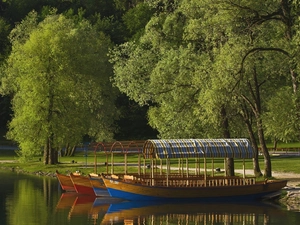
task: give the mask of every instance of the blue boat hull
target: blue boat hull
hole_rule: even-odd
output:
[[[214,200],[221,201],[245,201],[261,199],[271,194],[278,193],[280,194],[281,189],[286,186],[286,181],[272,181],[265,183],[261,182],[250,185],[221,186],[201,187],[166,187],[143,185],[139,183],[126,182],[121,180],[103,178],[108,191],[111,197],[120,198],[128,200],[141,201],[210,201]]]
[[[230,201],[231,202],[248,201],[252,201],[262,199],[266,196],[273,194],[275,192],[269,192],[254,194],[249,195],[229,196],[209,197],[187,198],[179,198],[161,197],[151,196],[139,194],[132,193],[120,190],[113,189],[108,187],[108,191],[110,195],[111,196],[132,201],[145,201],[166,202],[166,201],[170,202],[175,201],[175,202],[182,201],[190,201],[205,202],[209,201],[224,202]]]

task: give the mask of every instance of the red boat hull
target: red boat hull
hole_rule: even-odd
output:
[[[63,190],[69,192],[74,192],[76,191],[71,179],[70,176],[61,174],[57,171],[56,170],[56,175],[62,189]]]
[[[71,173],[70,176],[71,179],[75,188],[76,192],[80,194],[84,194],[91,195],[95,196],[95,193],[88,177],[80,176],[75,175]]]

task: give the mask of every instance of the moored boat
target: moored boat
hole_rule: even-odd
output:
[[[109,192],[112,197],[121,198],[129,200],[145,200],[150,201],[171,200],[195,200],[200,201],[213,200],[228,200],[232,201],[261,199],[268,195],[278,192],[287,184],[287,180],[274,180],[256,181],[256,177],[246,177],[244,167],[244,173],[242,177],[238,176],[215,176],[213,167],[211,175],[207,173],[206,158],[227,158],[250,159],[255,157],[255,152],[247,139],[171,139],[167,140],[149,140],[145,142],[143,149],[143,157],[150,160],[150,164],[146,165],[149,167],[149,173],[141,173],[140,167],[137,174],[127,174],[122,175],[108,174],[102,174],[103,181]],[[180,159],[179,173],[172,173],[170,166],[170,159],[176,159]],[[192,174],[188,166],[190,158],[194,159],[195,167]],[[204,160],[204,173],[200,173],[200,158]],[[161,165],[155,164],[158,159]],[[186,164],[183,169],[184,159]],[[165,166],[162,165],[165,159]]]
[[[100,197],[101,196],[110,196],[104,183],[102,177],[97,174],[90,173],[89,176],[90,182],[94,191],[95,195]]]
[[[71,179],[69,175],[65,175],[60,173],[56,170],[56,176],[59,182],[62,189],[62,190],[66,191],[70,191],[74,192],[76,191]]]
[[[74,173],[70,173],[70,177],[77,193],[80,194],[85,194],[95,196],[95,193],[93,188],[90,182],[90,181],[89,177],[81,176],[83,175],[78,176],[73,174]]]
[[[105,176],[103,179],[111,196],[124,199],[137,201],[142,200],[151,201],[170,200],[170,201],[179,199],[186,200],[190,200],[205,201],[210,200],[227,201],[250,200],[259,199],[271,194],[277,192],[286,186],[287,181],[283,180],[275,180],[256,182],[253,180],[234,177],[230,178],[225,178],[219,177],[209,178],[204,182],[197,179],[187,179],[169,178],[169,185],[163,184],[164,183],[154,185],[150,184],[152,179],[155,183],[167,178],[154,179],[139,177],[137,176],[129,181],[123,178],[114,178]],[[250,183],[244,183],[245,181]]]

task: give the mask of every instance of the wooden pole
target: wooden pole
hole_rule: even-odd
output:
[[[146,161],[144,157],[143,161],[143,165],[144,163],[143,168],[143,173],[145,176],[146,172]]]
[[[152,157],[151,162],[151,185],[154,186],[154,161]]]
[[[224,159],[224,164],[225,176],[229,175],[227,173],[227,168],[226,170],[227,166],[226,159]]]
[[[166,178],[167,186],[169,186],[169,160],[167,157],[166,162]]]
[[[246,176],[245,167],[245,159],[243,159],[243,176],[244,180]]]
[[[111,156],[111,174],[114,174],[114,155],[112,151]]]
[[[207,171],[206,158],[204,158],[204,173],[205,187],[206,185],[207,175]]]
[[[127,174],[127,155],[125,152],[124,159],[124,173]]]
[[[214,177],[214,158],[212,158],[212,177]]]
[[[164,174],[163,173],[163,170],[162,159],[160,159],[160,175]]]
[[[189,171],[188,158],[186,158],[186,174],[187,178],[189,175]]]
[[[141,156],[142,155],[138,154],[138,174],[140,177],[141,173]]]
[[[106,152],[106,174],[108,174],[108,154]]]
[[[97,174],[97,154],[95,149],[94,154],[94,173]]]

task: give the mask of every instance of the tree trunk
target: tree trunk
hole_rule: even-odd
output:
[[[260,168],[259,161],[259,152],[257,143],[254,132],[252,128],[251,117],[252,114],[251,113],[246,106],[245,102],[243,102],[242,107],[242,111],[241,116],[243,120],[246,125],[251,143],[253,148],[255,152],[255,156],[253,159],[253,168],[255,177],[259,177],[263,175]]]
[[[299,94],[297,93],[298,91],[299,82],[298,79],[298,74],[293,70],[295,69],[290,69],[291,77],[292,79],[293,93],[296,97],[295,102],[296,111],[296,115],[297,121],[300,121],[300,103]],[[297,126],[298,130],[298,137],[300,140],[300,129],[299,125]],[[298,123],[300,122],[296,123],[296,124],[300,124]]]
[[[53,140],[53,138],[51,137],[49,138],[48,138],[46,146],[44,148],[44,164],[46,165],[50,165],[57,164],[58,162],[58,152],[54,149],[52,144]]]
[[[254,66],[253,71],[253,73],[254,89],[252,93],[254,101],[254,114],[256,119],[258,132],[258,137],[262,152],[264,157],[265,173],[264,175],[267,177],[272,177],[271,161],[270,157],[269,152],[266,145],[264,136],[263,125],[261,117],[261,106],[260,89],[259,89],[261,85],[264,81],[260,84],[258,82],[256,69]]]
[[[224,104],[221,108],[221,113],[220,111],[221,117],[221,126],[223,130],[223,137],[226,138],[230,138],[229,123],[227,116],[226,110]],[[226,169],[226,175],[229,176],[234,176],[234,159],[232,158],[226,158],[226,166],[225,171]]]
[[[251,96],[252,96],[253,102],[250,101],[246,96],[242,96],[247,103],[248,103],[252,110],[256,120],[257,127],[258,133],[258,137],[261,148],[264,158],[265,172],[264,176],[269,177],[273,176],[272,175],[271,164],[270,156],[267,148],[266,145],[264,137],[264,133],[263,128],[261,116],[261,104],[260,91],[260,87],[265,81],[264,79],[260,84],[258,81],[257,76],[257,72],[255,67],[253,67],[253,84],[251,84],[248,80],[248,85]]]
[[[265,142],[263,129],[262,127],[262,123],[261,119],[258,118],[257,121],[258,132],[258,136],[261,148],[264,158],[264,163],[265,167],[264,176],[267,177],[271,177],[272,175],[271,160],[270,155]]]
[[[48,149],[48,141],[47,143],[44,147],[44,156],[43,156],[44,158],[43,162],[45,165],[48,164],[48,156],[49,158]]]
[[[259,152],[257,143],[251,126],[250,125],[250,130],[248,127],[248,131],[250,138],[250,140],[252,144],[252,146],[255,152],[255,157],[253,159],[253,169],[255,177],[259,177],[263,175],[260,168],[259,161]]]
[[[274,138],[273,145],[274,150],[276,151],[277,150],[277,146],[278,140],[277,138]]]
[[[65,151],[64,156],[74,156],[75,151],[76,149],[76,145],[72,146],[71,147],[68,143],[65,148]]]

